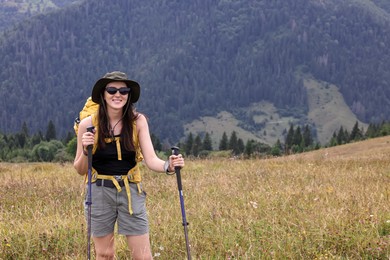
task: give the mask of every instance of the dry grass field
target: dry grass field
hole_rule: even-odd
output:
[[[192,255],[192,259],[390,259],[390,136],[281,158],[254,160],[217,159],[188,161],[182,172],[184,193]],[[0,259],[86,259],[86,226],[83,214],[83,178],[77,175],[70,163],[65,165],[41,163],[16,164],[0,163]],[[151,229],[151,239],[154,259],[186,259],[186,254],[176,177],[151,172],[143,168],[144,187],[148,194],[147,204]],[[117,237],[117,259],[130,259],[122,237]]]

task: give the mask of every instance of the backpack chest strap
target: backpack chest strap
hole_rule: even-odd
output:
[[[105,142],[107,143],[111,143],[111,142],[115,141],[116,145],[117,154],[118,156],[118,160],[122,160],[121,146],[120,143],[120,137],[115,137],[113,138],[105,138]]]

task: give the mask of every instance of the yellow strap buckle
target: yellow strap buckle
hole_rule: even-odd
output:
[[[122,189],[120,186],[118,181],[119,181],[123,180],[124,182],[126,193],[128,198],[129,212],[131,216],[133,213],[132,209],[130,185],[129,182],[128,175],[115,176],[105,175],[101,175],[97,174],[96,177],[97,179],[110,180],[111,180],[119,193],[120,191],[121,193]],[[138,191],[141,192],[140,185],[138,184],[137,183]]]

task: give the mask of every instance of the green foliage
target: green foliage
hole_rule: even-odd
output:
[[[286,153],[299,153],[304,151],[308,151],[313,149],[313,141],[312,132],[311,128],[307,125],[306,124],[303,128],[303,133],[300,126],[295,127],[291,124],[286,136],[285,143],[285,149]],[[279,144],[275,144],[275,145],[280,146],[280,142]]]
[[[219,145],[219,150],[227,150],[228,148],[228,138],[226,132],[224,132],[222,136],[222,140],[221,138]]]
[[[57,137],[55,126],[52,120],[50,120],[48,124],[45,137],[47,142],[48,141],[58,138]]]
[[[190,132],[186,140],[185,145],[185,151],[186,155],[190,155],[193,154],[192,150],[194,142],[193,134],[191,133]]]
[[[363,134],[362,132],[360,128],[359,130],[359,127],[358,122],[356,122],[351,132],[349,139],[353,141],[358,141],[363,139]]]
[[[64,147],[64,146],[61,141],[56,140],[52,140],[48,142],[44,141],[37,145],[35,145],[32,151],[33,155],[33,159],[36,161],[49,162],[53,161],[56,156],[57,152],[61,151]]]
[[[383,136],[390,135],[390,123],[386,123],[384,124],[383,124],[380,130],[380,136]]]
[[[193,145],[191,151],[192,149],[192,154],[196,157],[198,156],[200,151],[201,151],[203,147],[201,137],[198,135],[197,135],[194,140]]]
[[[282,150],[283,148],[281,144],[279,138],[276,143],[275,143],[273,147],[272,145],[271,154],[273,156],[281,156],[282,154]]]
[[[59,162],[63,163],[64,162],[68,162],[73,161],[74,158],[75,157],[68,153],[66,148],[61,148],[63,149],[58,149],[55,153],[55,155],[53,159],[53,162]]]
[[[67,153],[73,156],[73,159],[76,155],[77,147],[77,137],[75,137],[69,141],[66,146],[66,149]]]
[[[329,146],[332,146],[344,144],[351,142],[356,141],[373,138],[382,136],[386,136],[390,134],[390,123],[384,121],[378,124],[371,123],[364,134],[364,130],[359,128],[358,122],[357,121],[351,131],[351,133],[342,126],[339,127],[338,133],[334,132],[332,137],[329,143]]]
[[[206,133],[203,141],[203,149],[207,151],[211,151],[213,150],[211,137],[210,137],[209,133]]]

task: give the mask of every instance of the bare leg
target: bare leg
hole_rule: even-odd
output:
[[[149,238],[149,234],[147,232],[147,234],[136,236],[126,236],[129,248],[132,253],[132,256],[134,260],[149,260],[153,259],[152,257]]]
[[[109,260],[114,259],[115,253],[114,238],[114,234],[112,233],[103,237],[93,237],[93,239],[95,246],[96,256],[96,260],[105,259]]]

